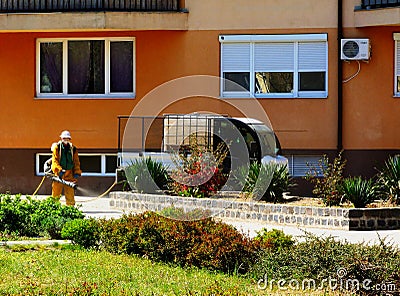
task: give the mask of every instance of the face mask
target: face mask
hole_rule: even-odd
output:
[[[69,144],[70,143],[70,139],[64,138],[66,139],[62,139],[62,143],[65,145]]]

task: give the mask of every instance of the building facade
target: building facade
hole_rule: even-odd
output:
[[[371,176],[389,155],[397,155],[400,150],[400,56],[399,1],[349,0],[279,0],[197,0],[75,1],[9,0],[0,3],[0,107],[2,118],[0,125],[0,192],[32,193],[41,180],[42,164],[49,157],[51,144],[57,140],[61,130],[68,129],[72,134],[72,141],[79,149],[84,174],[80,181],[82,187],[91,188],[94,193],[101,193],[113,183],[119,134],[118,116],[130,114],[140,101],[159,86],[179,78],[200,75],[225,78],[234,81],[235,85],[221,83],[199,86],[199,95],[168,105],[168,92],[154,98],[158,105],[165,105],[161,113],[184,113],[207,111],[238,116],[241,112],[225,104],[231,100],[244,105],[255,99],[265,111],[280,141],[284,153],[289,159],[291,172],[299,181],[298,191],[308,191],[302,180],[308,162],[315,162],[324,154],[333,155],[342,149],[348,161],[347,174]],[[341,59],[342,39],[368,39],[368,59]],[[40,189],[39,194],[50,194],[50,181]]]

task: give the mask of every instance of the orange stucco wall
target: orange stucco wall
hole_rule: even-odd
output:
[[[72,132],[74,142],[81,148],[117,148],[117,116],[130,114],[135,105],[151,90],[164,83],[177,78],[192,75],[212,75],[218,77],[220,73],[220,55],[218,34],[241,33],[251,34],[302,33],[328,32],[329,38],[329,72],[334,74],[329,74],[329,97],[325,99],[263,99],[259,101],[266,111],[285,148],[302,149],[334,149],[336,144],[336,61],[336,51],[335,30],[326,30],[309,29],[305,30],[283,30],[207,31],[139,31],[76,33],[2,33],[0,40],[2,51],[0,58],[1,68],[8,71],[0,71],[0,101],[3,119],[0,123],[0,128],[3,148],[44,148],[57,139],[61,130],[68,129]],[[51,99],[35,98],[35,46],[36,38],[67,37],[95,37],[98,36],[132,36],[136,38],[136,99]],[[228,114],[226,107],[217,100],[210,104],[199,98],[192,98],[191,103],[187,104],[187,110],[166,109],[170,112],[184,112],[209,109],[217,113]],[[213,91],[218,98],[219,90],[217,86]],[[158,100],[164,100],[161,95]]]
[[[399,27],[379,27],[375,28],[364,28],[361,30],[345,29],[345,38],[357,37],[370,39],[372,56],[369,62],[360,62],[361,69],[358,75],[353,79],[343,85],[343,106],[344,114],[343,123],[345,128],[343,142],[346,149],[399,149],[400,145],[400,98],[394,98],[394,55],[395,44],[393,37],[393,32],[400,32]],[[357,62],[353,61],[351,63],[343,62],[344,78],[346,78],[357,72],[358,66]]]
[[[0,32],[0,108],[3,120],[0,124],[1,148],[45,148],[58,138],[60,130],[70,129],[75,142],[79,147],[91,149],[115,149],[117,145],[117,115],[130,115],[133,108],[150,92],[162,84],[178,78],[193,75],[209,75],[220,77],[220,45],[218,41],[218,34],[285,34],[328,33],[328,99],[258,99],[265,110],[285,149],[337,149],[337,54],[339,49],[337,45],[337,1],[326,0],[312,1],[302,0],[295,3],[291,0],[280,1],[279,5],[273,0],[250,0],[243,6],[243,1],[185,0],[188,11],[187,30],[151,30],[149,26],[144,31],[122,29],[81,32]],[[135,36],[136,72],[136,99],[35,99],[36,38],[69,37],[98,37]],[[394,80],[394,49],[393,32],[400,32],[396,26],[354,28],[355,18],[354,6],[359,4],[359,0],[344,0],[344,38],[359,37],[370,38],[372,49],[372,57],[369,63],[361,62],[361,71],[356,77],[343,85],[343,143],[345,149],[398,149],[400,145],[399,128],[400,98],[393,98]],[[204,100],[197,96],[163,109],[162,112],[184,113],[196,111],[211,111],[222,114],[239,115],[222,100]],[[344,79],[357,71],[358,62],[342,62]],[[219,96],[219,86],[205,86],[214,98]],[[161,94],[156,97],[158,105],[163,105],[165,95]],[[120,22],[124,23],[124,15],[118,15]],[[240,99],[240,103],[247,104],[248,99]],[[270,13],[265,17],[266,10]]]
[[[0,107],[3,119],[0,123],[1,142],[0,148],[45,148],[57,139],[61,130],[69,128],[78,147],[90,149],[113,149],[117,147],[117,115],[130,115],[133,108],[150,92],[159,86],[174,79],[192,75],[209,75],[220,77],[220,45],[218,41],[218,34],[283,34],[328,33],[328,99],[258,99],[259,103],[265,110],[285,149],[337,149],[337,103],[338,99],[337,82],[338,73],[337,58],[339,49],[337,45],[337,2],[329,0],[286,1],[264,0],[254,0],[242,1],[186,0],[185,5],[188,10],[186,30],[156,30],[149,28],[143,31],[113,30],[100,29],[92,32],[37,32],[7,32],[5,27],[0,34]],[[35,46],[36,38],[69,37],[97,37],[128,36],[135,37],[136,67],[135,71],[136,99],[35,99],[36,52]],[[361,71],[356,77],[343,85],[343,144],[345,149],[398,149],[400,145],[399,129],[400,98],[393,98],[394,78],[394,49],[393,32],[400,32],[396,26],[355,28],[355,6],[360,4],[360,0],[343,0],[344,38],[357,37],[370,38],[372,47],[372,58],[369,63],[361,62]],[[164,108],[161,112],[185,113],[195,111],[210,111],[223,114],[238,115],[224,100],[212,100],[197,96]],[[342,62],[344,79],[357,71],[357,62]],[[219,86],[204,86],[214,98],[219,96]],[[152,99],[160,105],[167,101],[168,93],[163,93]]]
[[[172,90],[165,86],[179,78],[199,75],[220,76],[220,45],[218,39],[219,34],[293,34],[328,33],[328,97],[324,99],[295,98],[256,100],[265,111],[280,140],[282,147],[289,154],[334,152],[338,144],[338,64],[338,0],[184,0],[186,12],[155,13],[151,12],[98,12],[47,14],[0,14],[0,161],[0,191],[30,192],[37,186],[38,178],[34,179],[34,153],[47,151],[63,129],[70,129],[74,144],[88,152],[115,151],[118,146],[118,115],[129,115],[145,102],[150,103],[141,115],[203,111],[239,116],[241,112],[228,104],[233,100],[219,99],[219,85],[214,83],[189,83]],[[400,99],[393,96],[394,86],[395,44],[392,33],[400,31],[398,18],[399,8],[356,11],[353,7],[361,5],[361,0],[343,0],[343,38],[370,38],[373,58],[367,63],[362,61],[359,74],[343,85],[343,149],[353,160],[348,162],[351,174],[375,174],[376,156],[382,164],[388,155],[398,153],[400,146]],[[136,97],[132,99],[53,99],[35,98],[36,70],[36,38],[135,37],[135,85]],[[359,64],[352,62],[341,62],[344,80],[356,73]],[[108,187],[101,176],[99,179],[83,178],[97,188]],[[235,99],[243,108],[249,105],[249,99]],[[257,118],[260,110],[249,110],[250,115]],[[196,90],[195,94],[187,97],[185,90]],[[171,97],[181,98],[178,102],[169,104]]]

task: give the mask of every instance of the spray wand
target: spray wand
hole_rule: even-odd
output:
[[[54,175],[49,175],[51,176],[47,176],[52,179],[51,180],[65,185],[70,187],[74,189],[77,189],[78,185],[76,183],[69,181],[64,180],[59,177]]]
[[[43,183],[46,177],[50,178],[53,181],[61,183],[65,185],[74,188],[75,190],[78,186],[76,183],[64,180],[53,174],[53,173],[51,169],[51,165],[52,159],[50,158],[45,162],[44,167],[45,177],[44,175],[39,185],[33,194],[33,196],[35,196],[39,190]],[[86,200],[85,202],[89,202],[90,201],[95,200],[104,196],[110,192],[112,188],[123,180],[123,175],[120,181],[117,176],[117,178],[113,184],[102,194],[90,200]],[[118,173],[124,175],[123,174],[122,170]]]
[[[74,189],[77,189],[78,185],[76,183],[69,181],[67,181],[52,173],[51,166],[52,159],[50,158],[45,162],[44,167],[45,176],[49,178],[53,181],[57,182],[70,187]]]

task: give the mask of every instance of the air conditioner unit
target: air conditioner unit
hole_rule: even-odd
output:
[[[341,59],[344,60],[369,60],[370,56],[370,44],[369,39],[341,39]]]

